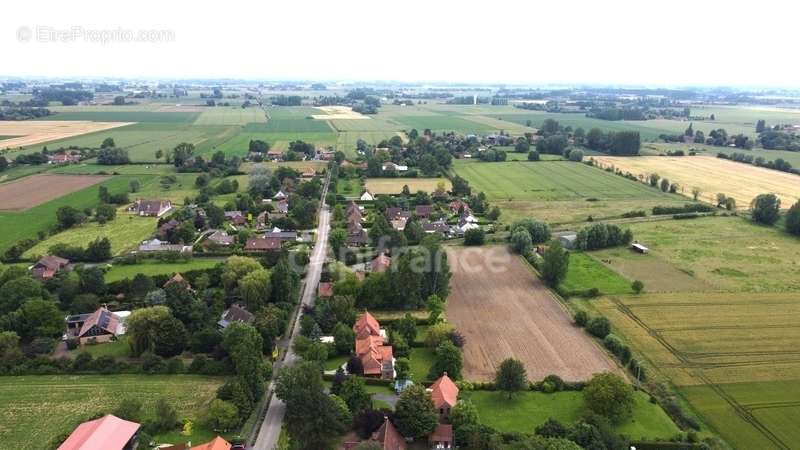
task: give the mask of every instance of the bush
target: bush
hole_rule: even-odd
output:
[[[474,228],[466,231],[464,235],[464,245],[475,246],[483,245],[485,241],[485,233],[483,229],[479,228]]]
[[[652,212],[653,215],[672,215],[688,213],[706,213],[714,211],[714,207],[706,204],[697,203],[695,204],[686,204],[682,206],[659,206],[653,207]]]
[[[576,312],[574,316],[574,320],[575,324],[581,327],[585,327],[589,320],[588,314],[585,311],[581,310]]]
[[[594,318],[589,321],[586,327],[587,331],[591,334],[601,339],[605,338],[610,332],[610,323],[608,319],[604,317],[600,316]]]

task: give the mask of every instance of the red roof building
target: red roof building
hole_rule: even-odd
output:
[[[221,437],[218,436],[211,441],[207,443],[191,447],[190,450],[230,450],[231,444]]]
[[[456,405],[459,392],[459,388],[455,384],[448,376],[446,372],[431,385],[431,395],[434,405],[438,412],[441,421],[448,418],[451,409]]]
[[[140,424],[124,420],[112,415],[107,415],[101,418],[82,423],[72,433],[58,448],[58,450],[127,450],[135,447]]]
[[[56,256],[48,255],[41,258],[33,265],[29,269],[34,278],[43,279],[47,279],[51,278],[60,270],[64,268],[69,264],[69,260]]]
[[[329,297],[333,296],[333,282],[320,282],[318,288],[318,297],[322,298]]]
[[[405,440],[402,436],[396,429],[393,424],[389,421],[388,417],[385,417],[384,422],[378,430],[371,436],[370,440],[380,443],[384,450],[406,450],[406,445]]]
[[[104,307],[103,306],[90,315],[86,319],[77,334],[77,337],[81,344],[89,342],[94,342],[98,343],[112,341],[117,335],[122,333],[119,317]]]
[[[362,361],[363,371],[365,376],[378,376],[385,379],[394,379],[394,364],[393,351],[391,346],[385,345],[386,341],[385,334],[380,328],[378,321],[370,313],[366,312],[357,319],[353,327],[356,336],[355,347],[355,354]]]
[[[391,263],[391,257],[388,256],[382,253],[374,259],[370,263],[371,272],[377,273],[386,271],[390,267]]]
[[[454,443],[452,425],[448,424],[438,424],[433,432],[429,437],[429,443],[432,449],[436,450],[443,449],[449,449],[454,448]]]
[[[459,214],[463,206],[463,213],[468,213],[471,211],[468,204],[461,200],[454,200],[448,204],[449,211],[453,214]]]
[[[278,238],[270,238],[254,237],[249,239],[246,243],[244,250],[246,251],[255,252],[276,251],[281,249],[281,240]]]

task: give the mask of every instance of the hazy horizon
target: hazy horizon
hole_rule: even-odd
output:
[[[305,2],[301,4],[229,2],[214,8],[145,0],[120,13],[104,2],[92,0],[79,7],[64,2],[10,3],[0,21],[0,49],[5,56],[2,76],[17,77],[160,79],[201,80],[205,79],[309,81],[313,80],[477,84],[651,87],[725,87],[800,88],[796,72],[800,67],[793,47],[799,4],[767,0],[756,5],[710,4],[682,0],[668,3],[618,1],[601,3],[568,0],[554,4],[523,4],[501,0],[488,7],[454,2],[425,2],[414,0],[397,5],[359,0],[347,3]]]

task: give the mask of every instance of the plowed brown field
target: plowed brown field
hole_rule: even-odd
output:
[[[86,188],[109,178],[105,176],[85,175],[60,175],[44,174],[30,176],[18,180],[0,184],[0,210],[25,210],[76,191]]]
[[[504,247],[481,247],[449,250],[448,255],[453,274],[446,312],[448,320],[467,338],[464,348],[464,379],[472,381],[488,381],[493,379],[497,368],[504,359],[511,357],[521,360],[525,366],[530,380],[540,380],[553,373],[568,381],[588,380],[596,373],[612,371],[622,374],[616,365],[584,331],[574,325],[566,310],[518,256],[512,254]]]

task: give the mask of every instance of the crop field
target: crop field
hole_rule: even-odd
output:
[[[800,199],[800,176],[788,173],[725,160],[713,157],[656,157],[652,156],[636,157],[593,157],[604,167],[612,166],[635,175],[646,177],[650,174],[655,173],[682,186],[679,192],[691,198],[693,188],[698,187],[701,191],[701,199],[714,203],[718,192],[735,198],[740,209],[746,209],[754,197],[762,193],[774,193],[782,200],[782,207],[787,208]]]
[[[337,133],[336,146],[336,150],[343,151],[348,158],[354,158],[357,156],[356,152],[357,140],[362,139],[370,145],[378,145],[381,141],[390,139],[395,136],[399,136],[405,141],[406,139],[404,134],[399,132],[385,131],[349,131]]]
[[[175,167],[170,164],[137,164],[115,165],[106,165],[81,163],[79,164],[72,164],[59,166],[51,168],[48,172],[62,174],[109,174],[113,173],[123,175],[163,175],[176,173]]]
[[[668,378],[701,416],[728,442],[741,449],[796,449],[800,436],[796,423],[800,402],[800,354],[796,347],[800,329],[793,319],[800,311],[796,293],[706,293],[650,294],[621,298],[612,297],[592,302],[598,310],[611,319],[614,327],[630,340],[635,350],[640,351],[659,372],[655,376]]]
[[[445,178],[370,178],[366,180],[366,188],[374,194],[400,194],[406,184],[409,188],[410,192],[414,193],[420,190],[431,193],[435,191],[439,183],[443,183],[446,190],[451,189],[451,184],[449,180]]]
[[[81,190],[108,179],[108,177],[100,176],[76,175],[34,175],[0,185],[0,210],[24,211],[76,191]]]
[[[320,146],[334,146],[338,137],[326,123],[317,122],[328,128],[326,131],[310,132],[279,132],[249,131],[241,130],[232,137],[224,142],[217,145],[213,151],[222,151],[227,155],[231,155],[246,156],[250,140],[263,140],[269,143],[273,149],[284,150],[288,149],[290,141],[300,140]],[[250,123],[251,129],[256,125]],[[263,125],[258,124],[259,127]]]
[[[0,144],[2,148],[12,149],[96,132],[130,125],[130,122],[113,122],[109,121],[95,122],[76,120],[64,122],[42,121],[0,121],[0,134],[7,137],[16,136],[9,139],[4,139]]]
[[[487,381],[492,379],[499,364],[508,357],[517,358],[525,364],[530,380],[540,380],[553,373],[567,380],[587,380],[595,373],[609,371],[619,372],[617,366],[591,339],[584,331],[573,325],[571,318],[558,301],[519,257],[511,255],[505,247],[483,247],[452,250],[447,254],[453,274],[451,281],[451,291],[446,308],[447,319],[465,336],[464,357],[464,376],[466,380]]]
[[[124,397],[134,397],[143,401],[145,414],[152,414],[157,399],[164,398],[177,410],[179,420],[189,418],[195,421],[200,419],[200,412],[205,410],[224,380],[220,378],[185,375],[121,375],[75,376],[10,376],[0,378],[0,439],[3,443],[3,447],[28,450],[47,450],[53,448],[49,442],[65,433],[69,433],[78,423],[100,413],[110,413]],[[187,439],[207,433],[198,424],[196,433]]]
[[[302,118],[273,118],[265,123],[252,123],[245,125],[243,132],[262,133],[319,133],[332,132],[330,125],[325,121]]]
[[[260,108],[256,107],[242,108],[238,107],[210,107],[201,109],[201,112],[194,122],[195,125],[245,125],[249,123],[264,122],[266,118],[264,111]]]
[[[775,292],[800,291],[800,240],[784,233],[781,229],[756,225],[741,217],[708,217],[690,220],[643,222],[629,224],[635,239],[649,247],[653,256],[665,260],[679,270],[718,290],[742,292]]]
[[[417,129],[420,133],[425,129],[430,129],[436,132],[447,132],[451,131],[464,134],[485,133],[497,130],[495,127],[457,116],[433,115],[428,116],[401,116],[394,119],[408,129]]]
[[[143,111],[85,111],[71,111],[57,112],[56,114],[43,118],[43,120],[54,121],[86,121],[109,122],[141,122],[164,123],[180,124],[181,123],[192,123],[199,115],[199,113],[193,112],[165,112]]]
[[[714,286],[700,279],[689,269],[682,269],[673,265],[664,258],[652,252],[645,254],[639,254],[626,247],[617,247],[609,249],[600,250],[591,252],[592,257],[607,267],[629,280],[638,280],[642,281],[647,292],[691,292],[715,290]],[[635,225],[627,227],[639,230]],[[639,240],[639,235],[635,234],[634,238]],[[642,241],[650,245],[649,241]]]
[[[354,131],[400,131],[406,127],[390,119],[365,116],[365,120],[342,120],[344,119],[329,120],[334,129],[341,132]]]
[[[111,193],[127,192],[128,188],[129,177],[117,176],[89,187],[64,195],[32,208],[18,212],[6,211],[0,212],[0,227],[3,231],[0,235],[0,251],[3,251],[12,245],[24,239],[36,237],[39,231],[46,231],[56,226],[56,210],[62,206],[71,206],[80,210],[97,205],[99,185],[107,186]]]
[[[123,207],[117,210],[117,218],[103,225],[93,222],[74,227],[51,236],[25,252],[23,258],[35,260],[44,255],[49,254],[50,247],[57,244],[67,244],[73,246],[84,247],[90,242],[100,238],[108,238],[111,243],[111,249],[112,255],[118,255],[124,251],[134,249],[141,241],[150,237],[156,230],[158,218],[136,217],[126,213]]]
[[[461,394],[476,406],[481,423],[503,432],[528,432],[552,418],[564,424],[576,423],[586,412],[582,393],[573,391],[559,392],[549,394],[530,391],[516,394],[509,400],[504,393],[487,391],[474,391]],[[636,393],[632,417],[615,427],[616,431],[634,439],[653,440],[657,439],[668,440],[680,431],[661,408],[649,402],[648,395],[641,391]]]
[[[475,192],[485,192],[490,203],[500,207],[503,214],[500,219],[505,223],[526,217],[533,217],[553,224],[581,222],[591,215],[594,219],[616,217],[626,212],[659,205],[682,204],[686,200],[676,194],[666,194],[654,188],[578,163],[562,161],[483,163],[476,161],[455,160],[454,171],[467,180]]]

